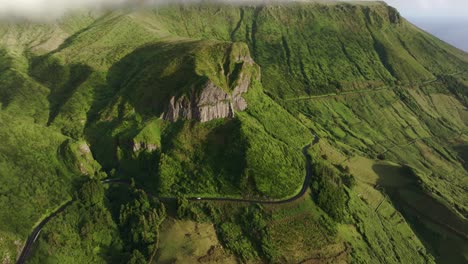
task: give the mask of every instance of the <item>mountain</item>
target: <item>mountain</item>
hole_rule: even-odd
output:
[[[300,2],[286,4],[236,5],[208,3],[168,5],[146,10],[123,10],[74,14],[53,23],[3,23],[0,27],[0,133],[4,140],[0,147],[0,253],[3,263],[11,263],[18,259],[31,232],[51,217],[40,233],[32,233],[32,250],[27,256],[30,263],[148,263],[238,262],[309,263],[465,263],[467,259],[468,209],[467,185],[468,55],[412,25],[393,8],[381,2],[334,3]]]

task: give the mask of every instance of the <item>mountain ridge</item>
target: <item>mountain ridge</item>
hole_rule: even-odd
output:
[[[75,247],[81,261],[110,262],[118,251],[126,261],[141,256],[148,260],[159,236],[136,230],[131,221],[132,212],[141,212],[144,219],[158,230],[165,209],[156,201],[148,202],[138,190],[105,189],[98,180],[111,177],[130,179],[161,196],[179,196],[173,219],[212,222],[221,244],[240,261],[298,262],[320,253],[341,256],[343,260],[425,263],[433,261],[463,263],[466,243],[453,236],[447,226],[455,222],[458,232],[465,232],[467,211],[465,155],[467,115],[468,55],[429,35],[409,23],[393,8],[381,3],[362,4],[346,3],[294,3],[290,4],[240,5],[212,4],[163,6],[145,11],[126,10],[95,14],[75,15],[47,25],[24,24],[0,26],[0,103],[1,132],[8,140],[0,149],[0,180],[11,190],[8,198],[0,200],[2,208],[8,208],[8,213],[0,216],[0,235],[7,242],[0,242],[0,257],[15,256],[14,241],[24,241],[37,219],[79,192],[75,203],[45,229],[31,263],[57,259],[67,260],[67,250]],[[281,199],[293,195],[302,183],[306,162],[298,150],[310,142],[311,132],[322,139],[309,150],[314,172],[309,195],[294,204],[278,208],[239,207],[235,209],[214,204],[187,204],[183,197],[232,197]],[[310,245],[309,250],[281,235],[286,233],[282,227],[302,235]],[[158,210],[155,216],[145,209],[149,204]],[[86,210],[87,205],[106,217],[100,217]],[[427,203],[443,213],[432,215]],[[143,238],[139,242],[131,241],[132,232]],[[314,232],[322,235],[315,245],[312,241]],[[278,225],[279,219],[296,224]],[[15,208],[7,204],[10,199],[16,199]],[[130,209],[135,204],[145,204],[144,208]],[[54,228],[67,231],[54,235]],[[260,234],[261,241],[250,234]],[[31,187],[24,187],[23,178]],[[93,248],[102,250],[98,256]]]

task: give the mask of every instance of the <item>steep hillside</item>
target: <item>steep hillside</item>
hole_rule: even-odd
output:
[[[219,11],[219,5],[206,8],[175,7],[155,11],[155,15],[169,31],[179,35],[198,38],[211,38],[235,41],[244,41],[248,43],[257,63],[262,67],[265,87],[277,96],[286,97],[352,90],[363,88],[374,88],[385,84],[404,83],[413,83],[433,79],[435,74],[456,72],[466,68],[467,55],[416,28],[410,24],[394,9],[383,4],[360,5],[350,4],[328,4],[300,3],[292,5],[279,5],[223,8]]]
[[[76,14],[51,24],[13,23],[0,25],[0,134],[5,139],[0,148],[0,182],[5,190],[0,193],[0,257],[4,263],[13,263],[30,231],[40,219],[73,198],[73,203],[47,225],[34,248],[30,262],[91,263],[182,261],[224,261],[290,263],[306,261],[313,263],[433,263],[464,263],[467,259],[468,210],[466,157],[468,113],[468,55],[429,35],[409,23],[393,8],[381,3],[303,3],[240,5],[215,4],[169,5],[150,10],[125,10],[103,13]],[[179,236],[182,229],[196,237],[203,237],[197,230],[199,224],[216,237],[209,241],[159,242],[160,238]],[[243,199],[289,202],[279,205],[252,205],[235,202],[192,201],[188,197]],[[299,193],[310,170],[312,175],[307,193],[295,201],[287,200]],[[104,178],[132,180],[131,187],[100,183]],[[78,251],[77,258],[69,258],[72,250]]]

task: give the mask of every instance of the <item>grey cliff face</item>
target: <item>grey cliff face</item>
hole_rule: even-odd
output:
[[[144,150],[148,152],[152,152],[156,150],[157,150],[158,146],[154,144],[151,144],[143,142],[133,142],[133,152],[138,152]]]
[[[244,111],[248,105],[242,95],[247,92],[250,86],[252,75],[241,71],[236,81],[236,85],[230,94],[226,92],[209,80],[202,86],[201,91],[197,93],[193,88],[190,96],[172,97],[166,111],[162,114],[162,118],[169,121],[174,122],[180,119],[194,119],[201,122],[206,122],[214,119],[223,118],[233,118],[236,111]],[[246,58],[238,58],[251,67],[254,64],[252,60],[246,60]]]
[[[197,95],[194,90],[188,99],[185,95],[179,98],[172,97],[167,110],[163,115],[163,119],[173,122],[177,121],[179,119],[193,119],[204,122],[219,118],[231,118],[235,115],[234,110],[240,111],[245,110],[247,105],[244,99],[239,95],[235,98],[216,86],[209,80],[204,86],[200,95]]]

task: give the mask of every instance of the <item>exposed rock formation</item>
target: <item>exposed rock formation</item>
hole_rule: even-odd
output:
[[[251,68],[256,66],[252,59],[248,56],[240,56],[234,59],[240,69],[236,76],[233,76],[235,80],[233,86],[235,86],[230,93],[217,86],[209,79],[202,87],[197,89],[193,88],[190,96],[185,95],[178,97],[172,97],[166,111],[162,115],[163,119],[173,122],[179,119],[193,119],[204,122],[219,118],[230,118],[234,117],[236,111],[244,111],[247,107],[247,103],[242,95],[247,92],[251,84],[252,78],[250,71],[245,71],[246,68]],[[225,76],[228,79],[232,78],[229,73]]]
[[[185,119],[195,119],[202,122],[210,121],[210,120],[218,118],[230,118],[234,117],[234,110],[241,111],[247,107],[245,100],[241,97],[241,93],[234,97],[228,94],[220,88],[214,85],[212,82],[208,81],[205,85],[200,95],[197,95],[194,90],[189,98],[183,96],[177,99],[174,97],[171,98],[168,110],[164,113],[163,118],[173,122],[180,118]]]
[[[86,155],[91,153],[90,147],[85,143],[83,143],[79,145],[79,149],[80,153],[82,156],[86,156]]]
[[[150,144],[143,142],[133,142],[133,152],[138,152],[142,150],[149,151],[147,152],[152,152],[158,149],[158,146],[154,144]]]

